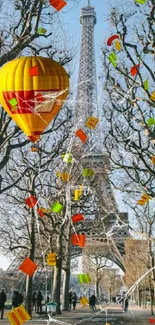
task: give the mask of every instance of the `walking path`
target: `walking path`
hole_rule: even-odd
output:
[[[78,324],[85,325],[125,325],[150,325],[149,318],[154,319],[154,325],[155,323],[155,316],[150,316],[150,308],[145,310],[134,305],[130,306],[128,312],[124,313],[122,312],[122,308],[118,305],[109,305],[103,305],[101,309],[98,305],[96,311],[92,311],[87,307],[83,308],[78,305],[76,311],[64,311],[61,315],[53,316],[49,320],[47,316],[41,318],[40,319],[36,313],[33,316],[33,320],[29,321],[27,325],[52,325],[56,324],[61,325],[80,325]],[[7,320],[6,315],[3,321],[2,319],[0,322],[3,325],[8,325],[9,321]]]

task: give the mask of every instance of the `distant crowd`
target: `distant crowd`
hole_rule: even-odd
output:
[[[32,297],[32,310],[33,310],[39,313],[42,313],[42,302],[44,299],[43,295],[42,295],[41,291],[37,291],[39,293],[33,292]],[[23,303],[24,299],[24,297],[22,293],[15,290],[13,291],[12,302],[12,308],[15,308],[19,306]],[[78,299],[76,293],[71,290],[69,292],[69,310],[73,309],[74,311],[76,308],[77,301]],[[3,289],[0,294],[0,305],[1,315],[1,319],[3,319],[5,303],[7,299],[6,293],[5,293],[4,289]],[[126,312],[128,309],[129,301],[126,293],[124,291],[121,297],[120,295],[119,303],[122,303],[123,312]],[[90,296],[89,301],[89,306],[92,310],[96,310],[96,307],[97,299],[94,294]],[[47,295],[45,303],[47,304],[50,299]],[[113,298],[113,302],[116,303],[116,299]]]

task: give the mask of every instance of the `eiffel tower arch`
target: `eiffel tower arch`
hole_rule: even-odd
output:
[[[80,18],[80,22],[82,26],[82,31],[80,55],[78,83],[75,109],[74,114],[74,125],[77,125],[77,129],[81,128],[88,134],[88,144],[90,149],[90,153],[86,152],[83,144],[80,148],[79,157],[80,160],[81,152],[83,157],[80,161],[83,167],[92,168],[95,173],[94,182],[95,191],[98,199],[99,208],[94,220],[92,221],[93,231],[86,231],[88,239],[107,242],[105,250],[105,256],[112,260],[124,270],[123,262],[124,248],[124,242],[129,235],[128,224],[128,213],[120,213],[114,195],[109,179],[108,174],[110,171],[110,162],[101,142],[101,133],[98,126],[93,133],[85,127],[86,120],[91,116],[99,118],[99,114],[97,100],[97,86],[96,69],[95,56],[94,33],[94,28],[97,21],[95,10],[93,6],[91,5],[90,0],[87,0],[86,6],[81,9]],[[73,256],[82,254],[81,253],[80,249],[75,248],[72,253]],[[87,222],[82,227],[86,229]],[[77,150],[77,156],[78,154],[78,148]]]

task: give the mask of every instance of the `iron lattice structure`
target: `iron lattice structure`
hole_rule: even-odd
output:
[[[95,173],[94,182],[94,187],[98,198],[99,206],[98,210],[92,223],[92,227],[93,231],[84,229],[89,239],[102,241],[106,240],[107,233],[110,235],[117,248],[121,255],[124,253],[124,242],[127,237],[129,237],[128,226],[128,214],[120,213],[113,192],[109,179],[108,174],[110,170],[110,163],[107,154],[102,151],[101,137],[99,128],[94,132],[92,137],[91,131],[85,130],[85,123],[88,117],[91,116],[99,117],[97,98],[96,64],[95,61],[94,30],[95,25],[97,21],[94,7],[92,7],[89,0],[87,0],[87,6],[81,9],[80,20],[82,27],[82,34],[80,56],[78,84],[75,112],[74,117],[77,125],[87,132],[87,136],[89,133],[89,146],[95,144],[89,155],[84,146],[80,146],[79,160],[82,150],[83,156],[81,162],[84,167],[92,168]],[[72,256],[76,256],[76,248],[72,252]],[[81,253],[80,249],[77,249],[77,255]],[[104,221],[104,227],[102,228],[101,225],[103,219]],[[103,233],[103,229],[104,228],[104,235]]]
[[[77,97],[76,104],[75,117],[77,121],[81,121],[81,125],[90,116],[96,111],[97,113],[97,105],[96,107],[97,100],[97,96],[96,73],[95,57],[94,36],[94,27],[96,23],[96,15],[94,7],[90,6],[90,1],[88,1],[87,6],[81,9],[80,22],[82,25],[82,37],[81,42],[80,63],[80,67],[79,71],[78,84]]]

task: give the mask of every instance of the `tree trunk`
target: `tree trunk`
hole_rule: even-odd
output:
[[[96,268],[96,276],[95,289],[95,294],[97,298],[98,302],[99,300],[99,283],[98,272],[98,268]]]
[[[152,292],[152,279],[153,281],[153,285],[155,285],[155,278],[154,269],[151,273],[151,275],[149,272],[149,287],[150,291],[151,307],[151,312],[152,316],[154,314],[153,310],[154,296],[154,289]],[[152,269],[150,268],[154,267],[154,260],[152,248],[152,242],[149,238],[148,243],[148,269]],[[152,232],[152,224],[149,224],[150,228],[149,229],[149,235],[151,238]]]
[[[110,303],[112,300],[112,294],[111,285],[109,290],[110,298]]]
[[[67,268],[64,272],[63,287],[63,295],[62,310],[66,310],[65,311],[69,310],[69,291],[70,275],[70,268]]]
[[[51,298],[53,296],[53,292],[54,282],[54,270],[52,270],[51,273],[51,289],[50,287],[51,294]]]
[[[62,265],[62,250],[63,252],[62,245],[63,238],[64,222],[61,226],[59,235],[57,237],[58,256],[57,259],[57,265],[55,266],[54,275],[53,287],[52,300],[57,303],[57,309],[56,307],[57,314],[61,314],[61,304],[60,300],[61,288],[61,283]]]
[[[139,286],[138,291],[138,304],[140,308],[141,306],[141,291]]]
[[[97,298],[98,301],[99,299],[99,282],[96,278],[95,289],[95,294]]]
[[[32,277],[31,277],[27,275],[26,282],[26,299],[25,303],[26,309],[28,312],[31,317],[31,309],[32,293],[32,289],[33,281]]]
[[[57,265],[54,270],[54,276],[53,285],[52,300],[57,303],[57,314],[61,314],[60,298],[61,288],[61,277],[62,263],[59,259],[59,261],[57,261]]]
[[[155,314],[154,313],[153,308],[154,297],[154,293],[152,291],[152,282],[150,274],[149,277],[149,285],[150,297],[151,307],[150,305],[151,309],[151,315]]]
[[[67,240],[66,244],[65,261],[64,275],[63,284],[63,294],[62,305],[62,309],[66,311],[69,310],[69,293],[70,275],[70,270],[71,252],[71,225],[69,221],[67,231]]]
[[[32,305],[32,293],[33,277],[27,276],[26,285],[26,293],[25,306],[30,316],[31,316],[32,310],[31,303]],[[32,261],[34,261],[35,249],[35,214],[33,208],[31,211],[31,232],[30,234],[31,248],[30,252],[29,257]]]

